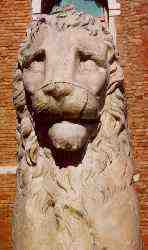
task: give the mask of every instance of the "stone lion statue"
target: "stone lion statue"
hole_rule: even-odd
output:
[[[14,93],[13,98],[17,114],[18,165],[17,176],[17,189],[16,204],[13,219],[13,244],[14,250],[140,250],[137,198],[132,186],[133,166],[127,124],[127,117],[126,102],[122,85],[123,75],[118,59],[118,55],[115,49],[111,36],[103,27],[96,17],[92,17],[86,14],[76,12],[75,9],[63,10],[58,9],[50,15],[42,15],[39,20],[31,23],[26,41],[19,54],[16,74],[14,82]]]

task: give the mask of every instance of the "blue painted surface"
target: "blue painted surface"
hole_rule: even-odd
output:
[[[102,16],[103,14],[103,9],[101,5],[94,0],[61,0],[59,4],[59,5],[63,7],[63,6],[72,4],[73,5],[74,5],[77,10],[78,11],[87,13],[94,16]]]

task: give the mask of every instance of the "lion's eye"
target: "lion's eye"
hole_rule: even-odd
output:
[[[45,60],[45,56],[46,58],[45,54],[45,50],[41,49],[42,50],[39,50],[32,55],[29,56],[24,64],[24,68],[28,69],[29,68],[30,68],[32,64],[39,62],[44,62]]]
[[[42,49],[36,52],[31,56],[30,61],[32,62],[36,61],[37,62],[43,62],[45,59],[45,50]]]
[[[92,65],[96,65],[96,67],[101,67],[106,68],[107,66],[105,61],[100,58],[99,57],[94,51],[86,51],[85,53],[81,51],[79,51],[78,54],[80,64],[88,62],[90,62],[91,60],[92,64]]]
[[[89,60],[91,60],[91,55],[88,55],[81,52],[79,52],[79,56],[80,62],[85,62]]]
[[[35,62],[33,61],[39,62],[43,62],[45,59],[45,50],[41,49],[43,50],[40,50],[34,53],[32,57],[31,58],[31,62]]]
[[[79,56],[79,63],[80,61],[79,67],[79,71],[82,73],[93,71],[97,70],[98,64],[97,66],[97,62],[93,59],[91,55],[86,55],[82,53],[80,53]]]

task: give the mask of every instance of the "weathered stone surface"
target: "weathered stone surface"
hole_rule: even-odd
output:
[[[13,227],[14,250],[68,250],[106,250],[140,250],[138,209],[137,204],[137,199],[132,186],[133,178],[133,169],[126,117],[126,103],[122,85],[123,77],[111,36],[102,27],[98,20],[89,16],[71,11],[54,13],[50,16],[43,16],[39,22],[32,23],[29,30],[28,39],[20,53],[14,86],[14,101],[17,112],[18,161],[17,182],[17,196]]]

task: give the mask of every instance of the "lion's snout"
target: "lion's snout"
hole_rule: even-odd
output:
[[[74,119],[81,120],[79,119],[90,120],[97,120],[98,118],[98,105],[96,97],[87,90],[88,89],[83,88],[77,84],[74,84],[66,82],[57,82],[55,83],[47,82],[41,89],[36,91],[33,96],[33,105],[35,105],[36,110],[42,111],[41,110],[41,109],[48,110],[49,114],[54,114],[62,116],[64,120],[67,119]]]
[[[42,88],[45,94],[53,96],[54,98],[58,98],[58,99],[66,96],[70,94],[71,94],[71,93],[73,89],[73,88],[72,84],[64,82],[48,82],[50,83],[44,84],[46,85],[42,87],[44,88]]]

